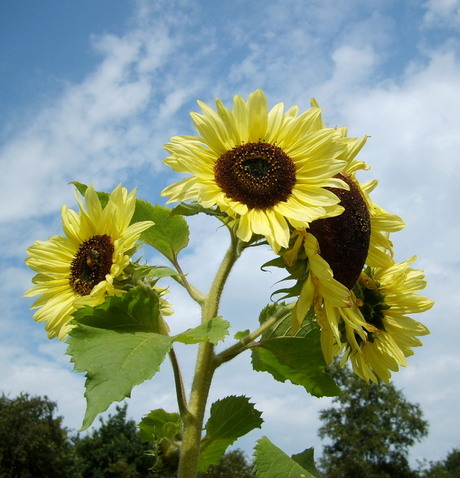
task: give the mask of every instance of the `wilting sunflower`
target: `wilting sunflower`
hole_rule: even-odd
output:
[[[356,171],[369,168],[355,157],[365,143],[366,139],[346,138],[346,129],[342,128],[342,133],[347,145],[346,150],[339,156],[348,163],[343,171],[337,175],[349,185],[348,189],[331,189],[341,200],[344,211],[341,215],[312,222],[308,231],[295,231],[292,236],[290,249],[284,252],[285,264],[291,268],[297,260],[306,261],[305,274],[301,279],[301,291],[293,312],[292,321],[293,331],[298,328],[309,310],[313,307],[322,330],[321,343],[326,362],[331,364],[333,357],[344,353],[343,363],[350,359],[357,374],[366,380],[376,380],[376,375],[387,382],[390,372],[405,364],[405,357],[412,354],[412,346],[422,344],[414,337],[429,332],[423,325],[407,317],[402,317],[395,303],[404,298],[412,306],[407,313],[421,312],[431,307],[433,303],[428,299],[407,292],[423,288],[425,284],[421,271],[409,270],[406,263],[395,265],[393,257],[393,246],[390,240],[390,233],[401,230],[404,226],[402,219],[382,209],[371,200],[370,193],[377,184],[377,180],[362,184],[356,178]],[[379,281],[393,292],[368,292],[369,284],[378,283],[371,279],[365,280],[362,272],[365,265],[377,276]],[[393,319],[387,326],[382,320],[376,324],[378,315],[376,311]],[[369,317],[369,308],[374,311],[374,315]]]
[[[150,221],[138,222],[130,225],[135,208],[136,199],[134,189],[129,195],[126,189],[119,186],[110,194],[106,206],[102,206],[98,196],[93,187],[89,185],[84,196],[86,207],[78,193],[79,214],[63,205],[62,217],[64,236],[52,236],[46,241],[36,241],[28,250],[27,265],[38,274],[33,277],[34,286],[24,294],[28,297],[40,295],[31,308],[39,308],[34,314],[35,320],[46,322],[49,339],[58,336],[62,341],[72,327],[69,323],[72,313],[79,307],[86,305],[94,306],[103,302],[106,296],[120,296],[123,292],[119,282],[126,278],[125,271],[136,248],[136,244],[142,232],[154,224]]]
[[[199,101],[203,114],[191,113],[198,136],[174,136],[165,148],[171,154],[164,162],[177,171],[193,175],[164,189],[162,195],[170,198],[168,202],[196,201],[206,208],[217,207],[235,220],[236,234],[242,241],[249,241],[254,234],[263,235],[277,253],[281,247],[288,248],[291,227],[306,228],[315,219],[339,215],[343,210],[336,195],[326,188],[347,189],[347,185],[340,177],[333,177],[344,169],[347,161],[339,156],[347,149],[342,132],[336,129],[325,127],[321,118],[321,110],[314,101],[310,109],[299,115],[297,106],[284,112],[284,104],[278,104],[269,111],[266,98],[262,90],[255,90],[246,101],[240,96],[234,96],[232,110],[227,109],[220,100],[216,100],[216,110]]]
[[[342,339],[344,330],[350,334],[350,341],[354,340],[356,335],[365,339],[366,335],[363,329],[365,322],[361,315],[353,313],[354,299],[353,293],[343,284],[334,278],[334,273],[329,265],[321,256],[318,241],[312,234],[299,231],[303,252],[308,263],[308,270],[307,275],[303,282],[299,297],[295,304],[292,316],[292,328],[294,332],[300,327],[308,311],[313,307],[317,321],[321,328],[321,343],[324,356],[327,364],[331,363],[333,358],[343,351]]]
[[[319,246],[314,236],[308,233],[304,240],[304,246],[309,263],[309,270],[293,312],[293,330],[299,327],[307,311],[313,306],[321,331],[321,344],[326,363],[330,364],[335,356],[343,355],[341,361],[343,366],[349,359],[356,374],[365,380],[377,382],[377,377],[386,382],[390,380],[391,372],[399,370],[399,366],[406,366],[406,357],[413,354],[412,347],[423,345],[417,336],[426,335],[429,331],[424,325],[406,315],[426,311],[435,303],[417,292],[426,286],[423,272],[409,267],[416,257],[399,264],[393,262],[391,266],[384,268],[366,268],[367,274],[361,273],[358,281],[352,291],[336,280],[329,265],[319,254]]]
[[[367,274],[362,274],[359,282],[355,288],[356,300],[360,314],[366,323],[364,327],[367,337],[363,340],[359,337],[352,341],[345,340],[346,351],[342,360],[350,359],[355,373],[367,381],[377,381],[377,377],[386,382],[390,379],[391,371],[397,371],[400,366],[406,366],[406,357],[413,354],[412,347],[423,345],[417,336],[429,334],[429,330],[423,325],[407,315],[427,311],[434,305],[433,301],[417,293],[426,286],[423,272],[409,267],[414,261],[414,257],[402,263],[393,263],[390,267],[382,268],[366,268]]]

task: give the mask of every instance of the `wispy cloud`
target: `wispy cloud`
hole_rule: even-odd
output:
[[[460,26],[460,0],[428,0],[424,5],[426,12],[423,19],[425,26],[434,28],[452,27],[452,28]]]

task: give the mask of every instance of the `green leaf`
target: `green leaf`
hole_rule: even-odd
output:
[[[84,307],[77,310],[74,315],[76,327],[69,332],[67,355],[71,355],[75,371],[86,372],[85,393],[87,408],[81,429],[86,429],[98,414],[104,411],[114,402],[129,397],[133,386],[151,378],[157,372],[172,344],[172,339],[159,333],[162,327],[162,320],[159,313],[159,300],[157,292],[145,286],[140,286],[120,297],[108,297],[105,302],[96,307]]]
[[[286,310],[286,313],[282,315],[278,321],[263,333],[262,338],[266,339],[279,337],[292,336],[291,325],[291,320],[292,310]],[[314,330],[319,330],[319,326],[317,325],[314,311],[312,308],[303,322],[301,328],[293,335],[297,337],[303,337]],[[287,306],[284,302],[267,305],[261,312],[259,318],[259,322],[262,324]]]
[[[153,205],[145,201],[137,199],[136,208],[133,216],[132,223],[136,222],[148,220],[152,221],[156,224],[142,233],[141,238],[143,241],[155,248],[171,261],[174,263],[179,252],[188,245],[189,237],[189,228],[183,216],[176,215],[172,217],[171,210],[158,205]]]
[[[180,342],[186,344],[193,344],[206,341],[216,344],[227,336],[230,323],[220,317],[216,317],[196,327],[188,330],[174,337],[174,341]]]
[[[289,380],[294,384],[303,386],[310,394],[319,397],[340,395],[340,390],[330,375],[325,372],[325,363],[320,344],[319,331],[315,330],[303,337],[280,337],[260,342],[256,347],[252,348],[252,362],[254,370],[269,372],[277,380],[281,382]]]
[[[220,458],[225,452],[225,451],[235,440],[256,428],[260,428],[263,422],[261,416],[261,412],[255,409],[253,404],[249,402],[249,398],[242,396],[230,396],[221,400],[215,401],[211,407],[210,417],[206,424],[206,434],[202,441],[201,448],[199,466],[199,471],[204,473],[210,465],[218,463]]]
[[[148,415],[144,416],[138,426],[140,430],[141,438],[145,441],[158,441],[164,438],[168,439],[172,441],[181,439],[181,419],[179,413],[169,413],[162,409],[158,409],[150,412]]]
[[[291,458],[300,465],[311,473],[314,477],[318,478],[322,478],[322,475],[316,467],[314,459],[314,447],[307,449],[301,453],[292,455]]]
[[[254,467],[257,478],[318,478],[319,475],[314,473],[315,467],[313,471],[306,468],[290,457],[277,447],[266,437],[262,437],[256,444],[254,456],[255,456]]]
[[[247,336],[251,333],[250,329],[246,329],[246,330],[236,332],[234,336],[234,337],[236,340],[240,340]]]

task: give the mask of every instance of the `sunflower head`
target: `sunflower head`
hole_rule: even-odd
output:
[[[344,209],[342,214],[333,218],[320,219],[311,223],[310,231],[318,241],[321,256],[327,261],[333,272],[334,278],[349,289],[353,288],[364,266],[369,250],[371,231],[371,220],[368,208],[357,182],[347,173],[338,175],[350,186],[348,190],[336,189],[332,190],[340,199],[340,204]]]
[[[342,131],[326,127],[321,118],[321,110],[314,101],[311,108],[300,114],[296,106],[285,112],[283,104],[277,104],[269,111],[265,95],[261,89],[250,94],[247,101],[240,96],[234,96],[232,109],[227,108],[217,99],[215,110],[204,103],[199,102],[203,114],[192,113],[192,120],[199,136],[175,136],[165,147],[171,155],[164,161],[176,171],[188,173],[192,176],[164,189],[162,195],[169,197],[169,202],[194,200],[206,208],[217,208],[231,217],[239,239],[248,242],[255,234],[264,236],[276,252],[288,247],[291,230],[305,228],[314,220],[339,215],[344,209],[339,205],[340,199],[332,190],[349,189],[348,184],[338,174],[347,166],[347,159],[340,156],[346,152],[348,139],[344,138]]]
[[[85,296],[90,294],[95,286],[105,280],[106,276],[110,273],[113,264],[114,246],[111,237],[106,234],[101,235],[95,235],[82,242],[71,264],[69,283],[72,289],[81,296]]]
[[[28,250],[27,265],[37,273],[33,279],[34,286],[24,294],[29,297],[40,296],[31,307],[39,309],[34,313],[35,320],[45,322],[49,338],[58,336],[61,340],[65,338],[71,327],[72,313],[79,307],[86,305],[94,306],[102,303],[107,295],[121,295],[123,291],[122,282],[127,278],[126,269],[142,232],[154,224],[150,221],[138,222],[130,225],[135,209],[135,190],[128,194],[126,189],[119,186],[108,196],[107,203],[104,208],[93,186],[88,186],[83,199],[77,192],[79,213],[63,206],[62,210],[63,236],[53,236],[46,241],[36,241]]]
[[[355,373],[365,380],[377,382],[377,377],[388,383],[391,376],[391,371],[397,371],[400,366],[405,366],[407,357],[413,354],[412,348],[423,344],[417,337],[430,333],[424,325],[408,316],[410,314],[423,312],[429,310],[435,302],[417,293],[426,286],[423,272],[409,267],[416,257],[402,263],[393,263],[390,267],[382,268],[367,268],[360,278],[354,289],[356,306],[355,313],[360,315],[366,324],[362,327],[365,335],[359,337],[355,335],[355,340],[343,339],[345,350],[343,361],[350,359]]]

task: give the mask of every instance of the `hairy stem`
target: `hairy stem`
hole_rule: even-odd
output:
[[[183,435],[178,474],[178,478],[192,478],[196,476],[198,467],[201,436],[206,405],[213,376],[216,366],[214,348],[213,344],[203,341],[199,346],[195,371],[188,407],[188,412],[183,419]],[[207,321],[217,316],[221,297],[224,286],[231,270],[242,251],[240,241],[231,233],[231,244],[216,274],[208,295],[202,305],[202,323]]]
[[[181,373],[176,354],[172,347],[169,354],[173,370],[175,383],[176,393],[178,405],[179,410],[181,417],[185,417],[188,412],[187,406],[186,395]]]
[[[173,276],[173,279],[185,288],[189,294],[192,299],[201,305],[204,304],[206,297],[195,287],[188,281],[186,276],[183,272],[181,266],[176,259],[173,263],[177,271],[180,275],[179,277]]]

